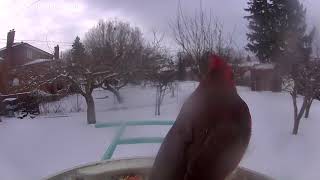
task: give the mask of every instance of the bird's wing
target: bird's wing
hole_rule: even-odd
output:
[[[149,179],[156,180],[178,180],[183,179],[186,171],[187,164],[186,150],[187,152],[188,147],[192,140],[192,130],[191,121],[195,115],[191,110],[192,107],[190,103],[186,102],[182,108],[179,115],[178,115],[177,119],[172,127],[169,131],[164,141],[161,146],[155,161],[151,175]]]
[[[244,102],[236,99],[235,104],[230,107],[226,107],[226,110],[222,105],[222,109],[215,107],[209,112],[212,112],[209,118],[212,123],[210,127],[204,125],[193,132],[195,137],[193,144],[197,141],[197,146],[192,145],[190,149],[192,159],[188,159],[188,179],[220,179],[228,174],[236,168],[241,159],[250,139],[250,114],[248,108]],[[202,138],[202,134],[206,134],[204,138]],[[208,133],[201,133],[206,131]]]

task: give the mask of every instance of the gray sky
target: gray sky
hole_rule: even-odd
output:
[[[25,41],[49,52],[53,51],[53,47],[58,43],[62,49],[69,48],[74,38],[78,35],[82,38],[87,31],[97,23],[99,19],[109,19],[116,18],[130,22],[132,25],[139,26],[148,38],[154,29],[166,34],[169,43],[171,34],[168,24],[175,17],[177,8],[178,0],[53,0],[0,0],[0,47],[5,46],[7,32],[14,28],[16,31],[16,42],[23,40],[28,40],[49,41],[49,43]],[[247,0],[202,0],[203,8],[210,11],[223,22],[225,32],[228,33],[234,32],[233,37],[237,46],[242,47],[246,44],[246,22],[243,18],[246,14],[244,10]],[[308,9],[308,22],[313,25],[317,25],[320,30],[320,11],[317,11],[316,7],[320,7],[320,0],[301,0]],[[194,0],[181,0],[183,10],[187,13],[194,13],[199,7],[200,1]]]

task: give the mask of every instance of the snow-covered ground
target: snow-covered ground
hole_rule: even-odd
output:
[[[39,179],[61,170],[82,164],[99,160],[110,143],[116,131],[115,127],[98,129],[86,124],[86,112],[75,112],[77,100],[76,96],[64,98],[61,102],[43,106],[42,110],[48,114],[31,119],[5,119],[0,125],[0,180],[18,180],[22,179],[31,180]],[[269,175],[278,179],[303,180],[311,180],[320,179],[320,174],[318,170],[320,166],[320,143],[317,139],[320,126],[320,104],[317,100],[313,105],[309,120],[303,119],[298,137],[291,135],[292,123],[292,103],[289,95],[283,93],[261,92],[252,92],[247,88],[239,87],[238,92],[247,103],[250,109],[253,121],[253,127],[252,138],[247,152],[240,165]],[[118,105],[110,93],[100,90],[94,91],[95,97],[98,122],[105,122],[129,120],[148,120],[161,119],[166,120],[175,119],[183,102],[195,88],[197,84],[193,82],[179,84],[179,90],[174,97],[167,96],[161,109],[163,114],[159,117],[154,116],[155,89],[129,86],[121,91],[125,101],[122,105]],[[159,147],[158,143],[146,145],[122,145],[117,148],[113,158],[155,155]],[[150,126],[152,127],[129,127],[123,136],[164,136],[170,127]],[[86,108],[83,99],[79,96],[78,101],[81,107]],[[59,112],[59,114],[52,114],[47,112]]]

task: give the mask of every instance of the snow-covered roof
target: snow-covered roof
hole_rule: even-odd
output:
[[[53,55],[41,49],[36,47],[24,42],[17,42],[19,43],[15,43],[10,47],[24,46],[32,49],[41,53],[45,54],[49,56],[52,56],[53,58]],[[0,49],[0,52],[6,50],[7,47],[4,47]]]
[[[274,69],[275,67],[275,65],[270,63],[263,63],[265,64],[260,64],[254,65],[254,69]]]
[[[24,65],[24,66],[27,65],[37,64],[40,63],[52,61],[54,59],[36,59],[32,61],[25,64]]]
[[[240,67],[251,67],[256,65],[260,63],[256,61],[250,61],[252,62],[245,61],[247,62],[244,62],[238,65]]]
[[[18,42],[20,43],[15,43],[10,47],[15,47],[23,44],[23,42]],[[2,47],[4,48],[0,48],[0,51],[2,51],[6,49],[6,47]]]
[[[168,67],[163,67],[158,71],[163,72],[172,70],[172,68]]]
[[[44,91],[40,90],[34,90],[36,91],[32,91],[31,94],[35,96],[45,97],[50,96],[52,95]]]
[[[7,98],[2,101],[4,102],[11,102],[16,100],[16,98]]]

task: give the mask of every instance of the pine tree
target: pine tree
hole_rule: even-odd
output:
[[[290,59],[304,59],[300,55],[302,55],[303,47],[306,42],[306,28],[307,28],[305,16],[306,16],[306,10],[301,3],[297,0],[270,0],[273,12],[275,16],[273,26],[274,26],[275,36],[277,47],[275,50],[276,54],[280,57],[291,56]],[[300,57],[292,58],[299,54]]]
[[[270,3],[266,0],[249,0],[248,5],[249,7],[245,9],[250,15],[244,17],[250,22],[248,27],[250,31],[247,35],[249,42],[247,45],[247,49],[255,54],[258,58],[260,62],[271,62],[271,58],[273,53],[273,51],[275,44],[274,38],[272,38],[273,33],[272,30],[273,19]]]
[[[79,37],[77,36],[72,46],[71,53],[71,57],[72,63],[77,63],[81,64],[85,57],[85,48],[83,44],[81,42]]]
[[[248,54],[246,60],[248,62],[252,62],[251,58]]]
[[[250,31],[247,35],[249,42],[246,48],[258,56],[260,62],[273,62],[281,65],[285,67],[298,61],[307,59],[305,54],[311,49],[305,49],[305,45],[310,39],[310,35],[306,34],[306,29],[307,27],[305,18],[306,14],[306,10],[298,0],[251,0],[248,2],[249,8],[245,9],[251,15],[244,17],[249,20],[249,27]]]

